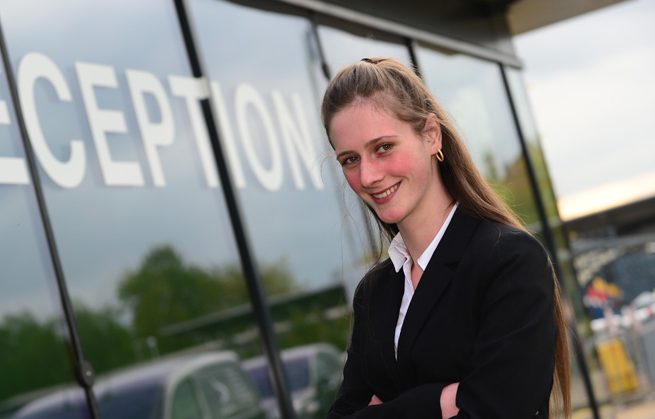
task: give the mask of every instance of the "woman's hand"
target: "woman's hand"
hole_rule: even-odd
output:
[[[373,395],[368,405],[370,406],[383,404],[383,402],[375,395]]]
[[[456,398],[459,382],[456,382],[444,387],[441,393],[440,399],[440,403],[442,415],[442,418],[446,419],[458,415],[459,409],[456,404]]]

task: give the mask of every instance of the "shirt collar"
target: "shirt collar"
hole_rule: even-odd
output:
[[[453,206],[441,227],[431,242],[418,259],[417,262],[424,272],[448,226],[458,206],[457,201]],[[392,240],[389,246],[388,253],[391,260],[394,266],[395,271],[399,272],[403,265],[410,257],[403,239],[399,232],[397,233]]]

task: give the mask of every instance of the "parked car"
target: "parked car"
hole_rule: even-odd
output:
[[[94,389],[101,417],[105,419],[261,419],[266,416],[260,406],[260,396],[255,386],[242,368],[236,355],[231,352],[213,352],[200,354],[192,354],[159,360],[145,365],[140,365],[99,380]],[[12,419],[90,419],[84,395],[80,388],[68,388],[54,392],[28,404],[16,413]]]
[[[300,419],[326,418],[328,409],[334,400],[340,383],[343,364],[343,356],[334,346],[326,344],[314,344],[285,350],[280,353],[291,394],[294,409]],[[261,356],[243,362],[244,369],[248,372],[260,391],[262,396],[261,404],[270,419],[275,419],[280,417],[267,363],[265,357]]]

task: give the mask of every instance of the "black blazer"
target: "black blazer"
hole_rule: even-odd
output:
[[[441,418],[440,397],[443,387],[454,382],[460,382],[457,394],[458,418],[502,419],[547,418],[554,365],[556,330],[554,315],[554,293],[552,265],[543,247],[529,234],[512,227],[475,218],[458,208],[419,282],[405,318],[398,345],[397,361],[394,355],[394,332],[403,293],[403,271],[396,273],[391,262],[386,260],[366,275],[359,284],[353,301],[354,323],[342,385],[327,418],[394,418]],[[377,406],[367,406],[374,393],[385,403]]]

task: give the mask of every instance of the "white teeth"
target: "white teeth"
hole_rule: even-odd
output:
[[[373,197],[377,199],[381,199],[385,198],[390,195],[397,190],[398,186],[398,183],[390,188],[380,193],[376,194],[372,194]]]

